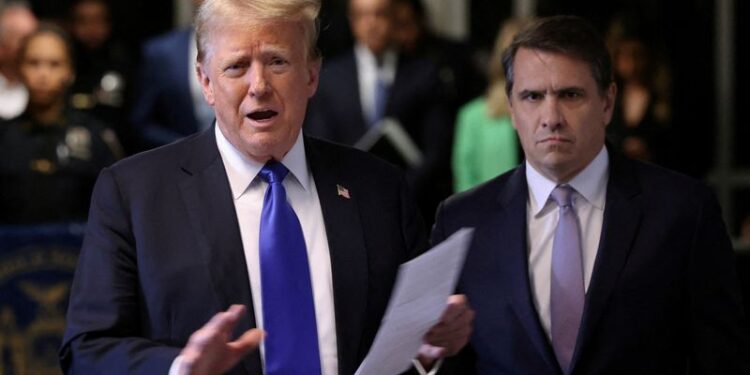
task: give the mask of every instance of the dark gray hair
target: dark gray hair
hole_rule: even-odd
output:
[[[516,35],[509,47],[503,53],[502,62],[506,78],[506,92],[510,98],[514,82],[514,61],[517,51],[522,48],[554,53],[558,53],[578,59],[590,65],[592,75],[601,95],[605,92],[613,81],[611,57],[603,39],[591,24],[582,18],[575,16],[554,16],[540,19],[536,21]]]

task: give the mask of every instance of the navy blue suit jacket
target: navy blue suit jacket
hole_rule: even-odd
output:
[[[166,374],[170,365],[190,336],[214,315],[234,304],[247,305],[249,314],[238,323],[237,333],[256,326],[248,275],[232,196],[222,160],[217,148],[213,128],[173,144],[131,157],[103,171],[96,185],[85,239],[72,288],[61,360],[64,372],[75,374]],[[340,374],[352,374],[367,352],[381,321],[399,265],[424,249],[426,237],[401,174],[393,167],[365,153],[311,138],[305,138],[306,154],[321,204],[330,251]],[[261,375],[261,362],[257,351],[245,358],[231,373]],[[338,195],[337,184],[347,188],[350,198]]]
[[[451,116],[435,66],[429,60],[412,58],[399,54],[395,77],[386,102],[385,116],[397,118],[425,157],[422,165],[416,168],[405,168],[406,174],[425,216],[431,218],[438,203],[451,193],[450,157],[454,120]],[[311,102],[305,125],[305,129],[309,134],[339,143],[353,145],[367,132],[368,128],[363,113],[359,91],[358,76],[354,49],[323,64],[319,87]],[[376,155],[402,167],[407,166],[393,148],[382,147],[372,151]]]
[[[142,59],[140,66],[133,107],[130,119],[136,133],[148,148],[163,145],[206,128],[210,124],[200,124],[196,118],[194,105],[189,84],[189,74],[194,74],[193,67],[189,60],[190,40],[191,29],[181,29],[163,35],[149,41],[143,46]]]
[[[584,315],[572,364],[572,374],[686,374],[742,374],[747,373],[745,323],[731,245],[717,203],[707,188],[693,180],[658,167],[612,156],[601,240],[584,308]],[[460,374],[562,374],[535,308],[528,274],[527,211],[528,190],[524,166],[522,166],[470,191],[451,197],[441,205],[431,239],[437,243],[461,227],[476,227],[475,236],[458,286],[459,292],[466,293],[477,315],[470,346],[462,355]]]

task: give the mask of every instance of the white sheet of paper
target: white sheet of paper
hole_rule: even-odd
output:
[[[379,330],[371,348],[355,375],[377,375],[400,374],[409,368],[423,342],[423,337],[431,327],[437,323],[446,307],[447,298],[453,293],[473,234],[473,228],[462,228],[444,241],[418,257],[400,266],[393,292]]]

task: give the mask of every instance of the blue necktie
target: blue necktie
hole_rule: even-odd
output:
[[[282,183],[289,171],[280,162],[270,161],[260,170],[260,176],[269,184],[265,194],[261,218],[259,239],[263,316],[264,328],[268,334],[264,341],[265,349],[265,375],[321,374],[314,304],[306,248],[300,223],[286,197],[286,193]]]
[[[585,296],[582,265],[581,240],[580,230],[576,213],[572,201],[572,197],[575,190],[568,185],[561,185],[552,190],[551,197],[559,205],[559,219],[553,243],[552,258],[551,299],[551,333],[553,349],[564,374],[570,374],[570,365],[575,348],[585,300]]]
[[[372,115],[369,126],[373,126],[385,117],[385,110],[389,92],[389,86],[382,79],[378,78],[375,83],[375,89],[374,106]]]

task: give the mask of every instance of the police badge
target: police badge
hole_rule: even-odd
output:
[[[92,156],[91,149],[92,144],[90,131],[86,128],[82,126],[72,126],[67,129],[65,140],[65,144],[70,152],[70,157],[71,157],[83,160],[90,160]]]

